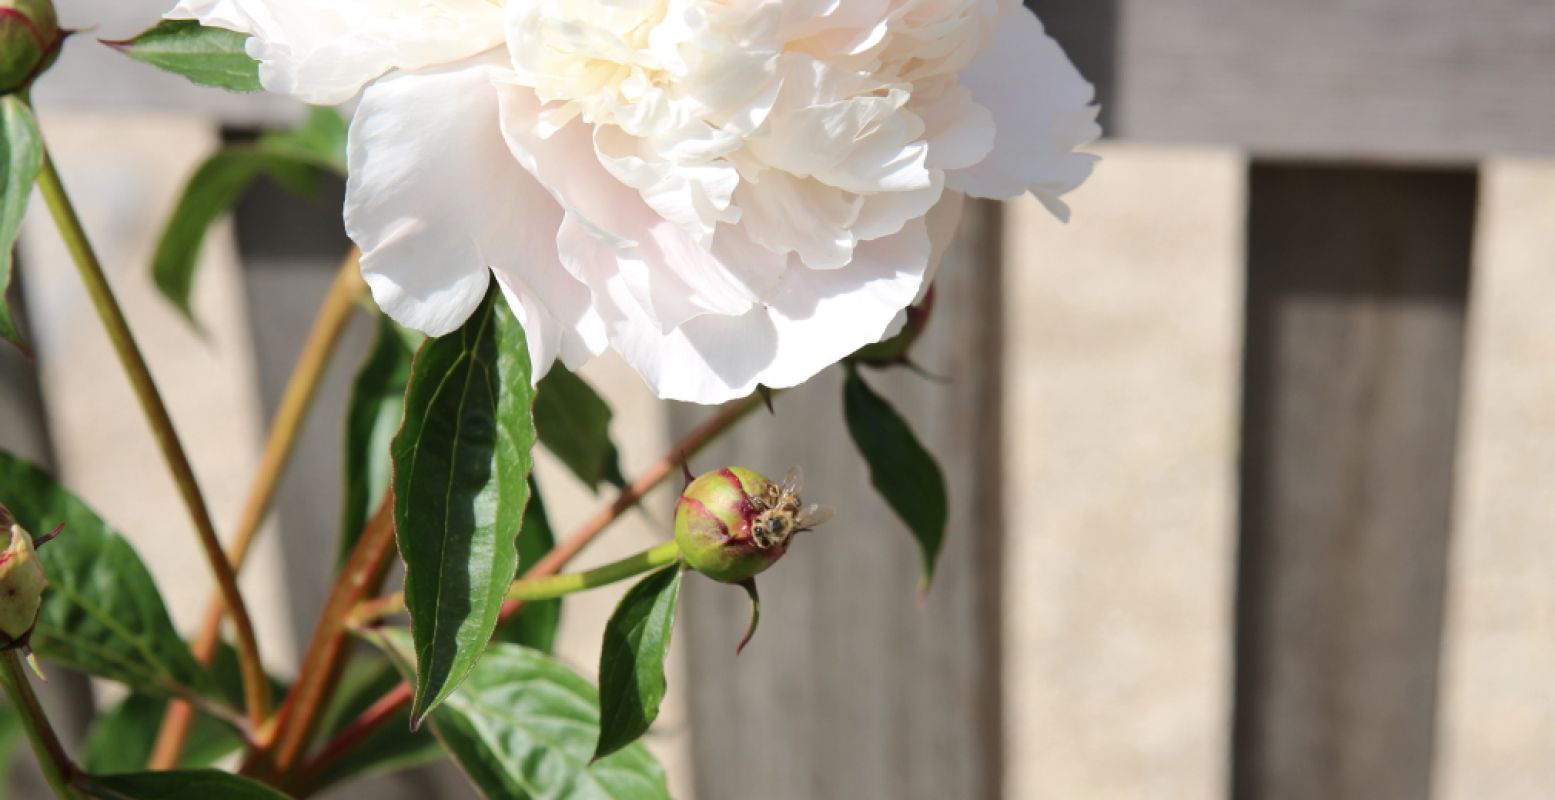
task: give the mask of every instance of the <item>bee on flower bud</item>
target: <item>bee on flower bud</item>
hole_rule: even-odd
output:
[[[802,475],[798,467],[791,469],[780,484],[752,470],[734,466],[702,474],[687,485],[678,501],[675,516],[675,536],[687,565],[720,582],[739,583],[767,569],[785,554],[794,534],[814,528],[832,518],[832,508],[806,503],[801,500]]]
[[[51,0],[0,0],[0,96],[23,89],[52,62],[58,52],[62,37]]]

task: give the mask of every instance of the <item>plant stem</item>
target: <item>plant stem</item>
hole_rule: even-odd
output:
[[[674,473],[675,467],[700,451],[764,402],[759,394],[753,394],[722,409],[678,441],[667,454],[651,465],[609,505],[602,509],[525,572],[519,583],[555,575],[611,523],[637,504],[644,496]],[[403,681],[324,745],[316,756],[299,770],[298,777],[289,788],[300,797],[318,789],[317,780],[337,761],[391,720],[413,697],[410,685]],[[499,617],[499,626],[510,619],[522,609],[527,599],[510,598],[504,604]],[[672,542],[648,552],[671,546]]]
[[[234,570],[239,572],[270,506],[325,371],[365,286],[361,277],[356,248],[344,259],[316,318],[276,410],[258,467],[226,555]],[[149,764],[152,769],[172,769],[178,762],[194,718],[194,709],[185,701],[173,701],[163,719]],[[219,601],[210,604],[191,649],[199,662],[209,664],[219,642],[224,607]]]
[[[533,602],[553,599],[620,581],[675,562],[679,559],[679,547],[673,540],[617,561],[587,571],[517,579],[510,586],[505,597],[506,601]],[[360,627],[405,610],[403,593],[398,592],[361,603],[351,616],[350,625]]]
[[[252,624],[232,570],[226,558],[192,468],[159,391],[58,174],[45,147],[38,186],[134,390],[190,516],[222,599],[232,617],[245,694],[245,704],[250,724],[258,727],[270,712],[270,687],[262,666]]]
[[[59,798],[75,798],[81,796],[71,787],[78,770],[66,752],[33,691],[18,650],[11,649],[0,653],[0,680],[12,705],[20,717],[41,769],[49,785]]]
[[[394,546],[393,494],[388,493],[367,525],[343,567],[320,616],[298,672],[299,676],[278,712],[271,729],[260,734],[261,747],[244,766],[244,774],[273,778],[288,774],[296,764],[303,748],[310,741],[326,700],[336,685],[350,653],[350,638],[346,620],[359,603],[377,593],[393,560]]]

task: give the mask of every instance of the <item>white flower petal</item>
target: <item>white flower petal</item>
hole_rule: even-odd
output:
[[[1083,182],[1092,169],[1096,157],[1073,151],[1098,137],[1101,129],[1095,124],[1096,108],[1090,104],[1095,93],[1053,39],[1046,35],[1036,16],[1023,7],[1012,10],[1001,20],[992,45],[970,64],[959,79],[979,104],[993,112],[996,130],[992,154],[973,166],[947,173],[947,187],[975,197],[1009,199],[1030,190],[1061,218],[1065,215],[1061,196]]]
[[[743,313],[757,301],[759,287],[772,279],[764,275],[768,266],[759,262],[735,263],[719,258],[717,242],[711,250],[649,207],[637,191],[620,182],[599,162],[588,126],[575,119],[546,137],[536,131],[540,106],[532,90],[508,83],[499,86],[502,114],[502,130],[512,153],[592,235],[611,245],[610,260],[630,275],[628,283],[638,303],[653,316],[661,330],[668,330],[688,318],[709,313],[728,315]]]
[[[396,74],[375,83],[365,91],[349,136],[349,176],[345,216],[348,235],[361,247],[363,273],[380,307],[402,324],[435,336],[454,331],[479,303],[489,282],[489,267],[497,270],[514,309],[526,323],[536,377],[543,374],[558,352],[599,352],[603,346],[603,327],[591,307],[587,289],[561,267],[554,243],[562,212],[550,196],[509,153],[499,127],[497,97],[490,80],[503,72],[487,58],[435,70]]]
[[[759,384],[780,388],[796,386],[865,344],[878,341],[921,287],[930,249],[925,223],[915,220],[896,235],[860,244],[853,264],[846,270],[817,271],[794,266],[786,274],[769,307],[757,307],[737,316],[703,315],[663,333],[635,305],[619,274],[603,269],[590,281],[610,335],[611,344],[660,397],[700,403],[719,403],[749,394]],[[558,240],[564,254],[608,247],[569,218]]]
[[[349,100],[368,82],[393,69],[415,69],[454,62],[502,46],[501,5],[489,0],[183,0],[165,17],[198,20],[204,24],[254,34],[248,45],[249,54],[261,62],[260,78],[267,91],[293,95],[308,103],[333,104]]]

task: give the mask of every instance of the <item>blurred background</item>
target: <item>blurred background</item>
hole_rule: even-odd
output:
[[[952,502],[949,542],[928,601],[915,600],[916,554],[842,434],[840,377],[831,371],[752,418],[693,467],[738,463],[772,474],[802,463],[816,499],[837,506],[840,516],[765,579],[762,632],[738,660],[744,595],[703,580],[688,584],[665,712],[651,737],[679,798],[1546,798],[1555,791],[1555,312],[1555,6],[1536,0],[1358,0],[1310,5],[1261,0],[1044,0],[1033,5],[1097,87],[1108,133],[1094,178],[1070,197],[1074,222],[1058,224],[1033,201],[974,205],[941,277],[936,313],[917,359],[944,384],[905,374],[872,375],[945,466]],[[219,522],[234,520],[279,393],[342,253],[338,185],[309,203],[260,184],[207,243],[197,291],[198,336],[151,287],[150,252],[184,180],[223,139],[301,118],[288,101],[205,91],[121,58],[92,40],[132,36],[166,8],[156,0],[61,0],[62,22],[83,29],[35,92],[45,134],[162,384]],[[195,626],[211,589],[174,491],[55,232],[34,212],[20,240],[20,292],[37,354],[36,371],[0,348],[0,446],[44,463],[137,544],[183,630]],[[339,516],[343,398],[371,335],[361,315],[335,360],[257,556],[244,573],[265,652],[278,676],[292,669],[325,593]],[[710,411],[655,402],[630,369],[606,358],[583,372],[615,407],[613,431],[629,476]],[[569,600],[560,656],[592,677],[612,591]],[[597,564],[665,537],[672,492],[661,492],[584,556]],[[444,767],[337,790],[339,797],[468,796],[463,779]],[[603,502],[542,455],[538,474],[555,527],[565,532]],[[59,674],[49,692],[74,735],[115,690]],[[14,797],[40,796],[22,764],[9,781]]]

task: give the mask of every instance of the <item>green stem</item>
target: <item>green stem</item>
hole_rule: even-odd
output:
[[[677,562],[681,556],[677,543],[669,541],[620,560],[589,570],[572,573],[517,579],[510,586],[505,596],[506,602],[534,602],[553,599],[617,582]],[[403,593],[395,593],[362,603],[351,616],[353,626],[364,625],[405,610]]]
[[[551,599],[620,581],[677,562],[680,558],[679,546],[675,541],[669,541],[618,561],[585,571],[519,580],[511,584],[505,598],[509,601],[533,602]]]
[[[19,715],[45,778],[59,798],[76,798],[81,796],[71,786],[78,773],[76,767],[67,754],[33,691],[18,650],[12,649],[0,653],[0,680],[11,703]]]
[[[196,529],[203,550],[233,624],[245,691],[246,705],[251,725],[257,728],[270,715],[270,686],[262,668],[251,620],[240,594],[234,572],[224,553],[196,478],[166,407],[86,233],[62,183],[48,150],[44,148],[42,169],[36,182],[131,384]]]

